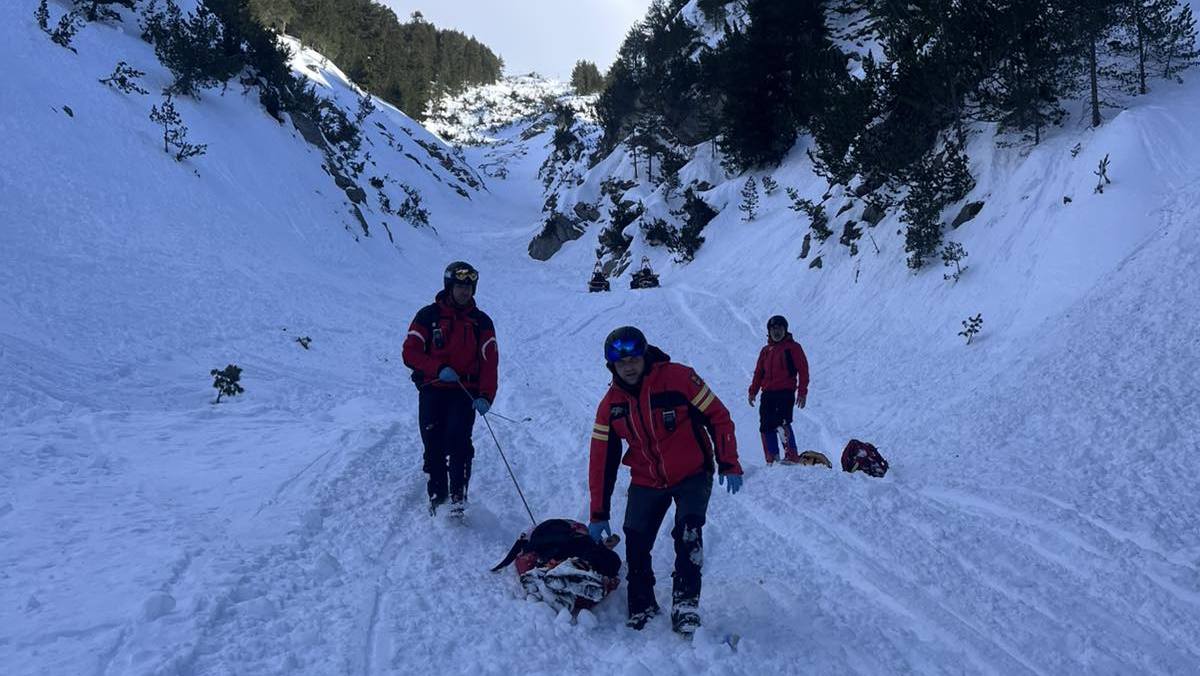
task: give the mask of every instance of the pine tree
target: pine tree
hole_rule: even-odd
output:
[[[223,370],[213,369],[209,373],[214,379],[213,386],[218,392],[217,399],[212,403],[219,404],[222,396],[235,396],[244,392],[244,388],[240,384],[240,376],[243,370],[236,365],[230,364]]]
[[[408,222],[415,227],[424,227],[429,225],[429,211],[422,206],[422,197],[418,190],[406,184],[401,184],[402,189],[407,196],[396,211],[397,216]]]
[[[905,251],[909,256],[907,263],[911,269],[918,270],[923,267],[925,260],[935,254],[942,241],[941,215],[946,206],[962,199],[973,189],[975,182],[969,171],[968,159],[965,153],[965,134],[960,128],[946,138],[941,150],[927,154],[908,174],[909,193],[902,202],[904,211],[900,220],[907,225],[905,236]]]
[[[1034,145],[1040,144],[1046,126],[1059,124],[1066,114],[1060,101],[1076,93],[1078,65],[1073,55],[1077,48],[1074,42],[1064,39],[1062,28],[1067,22],[1064,4],[1053,0],[1015,0],[1001,17],[1000,29],[1006,37],[1005,54],[982,82],[979,90],[977,114],[983,119],[999,121],[1001,128],[1031,133]]]
[[[824,13],[826,2],[822,0],[796,0],[789,2],[774,0],[748,0],[746,7],[751,22],[745,32],[730,31],[715,53],[705,59],[713,82],[723,95],[724,103],[719,112],[721,149],[732,168],[743,169],[776,164],[790,151],[800,127],[807,127],[816,113],[823,108],[824,93],[832,73],[844,68],[845,58],[832,44]]]
[[[716,217],[717,211],[712,208],[694,191],[692,187],[688,187],[684,192],[684,203],[680,211],[672,214],[684,217],[684,224],[680,229],[674,251],[677,255],[677,262],[689,262],[693,260],[697,251],[701,247],[705,240],[701,233],[711,220]]]
[[[571,84],[577,94],[582,95],[587,95],[600,92],[604,87],[604,80],[595,63],[584,60],[578,60],[574,66],[571,77]]]
[[[752,175],[745,183],[741,192],[742,200],[738,207],[744,214],[743,221],[748,222],[753,221],[757,214],[759,194],[756,180]]]
[[[173,155],[177,162],[181,162],[190,157],[204,155],[207,146],[203,144],[195,145],[190,143],[187,138],[188,130],[174,106],[173,95],[166,91],[161,107],[153,105],[149,116],[151,121],[161,125],[163,129],[164,152]]]
[[[1168,14],[1161,37],[1155,41],[1152,52],[1162,68],[1162,78],[1167,79],[1175,79],[1181,71],[1194,66],[1200,61],[1200,50],[1197,46],[1197,23],[1190,5],[1183,4],[1178,10]]]
[[[957,334],[966,338],[966,344],[970,345],[974,336],[978,334],[981,330],[983,322],[981,313],[962,321],[963,330]]]
[[[949,242],[942,248],[941,255],[945,267],[950,267],[952,264],[955,268],[953,273],[944,274],[944,280],[952,280],[956,283],[968,268],[960,263],[969,255],[960,243],[954,242]]]

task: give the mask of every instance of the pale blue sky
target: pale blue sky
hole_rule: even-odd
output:
[[[417,9],[431,22],[441,28],[452,28],[474,36],[504,57],[509,74],[521,74],[534,70],[544,75],[567,79],[576,60],[583,59],[595,62],[603,73],[610,65],[625,34],[634,23],[643,17],[651,0],[380,0],[404,20]]]

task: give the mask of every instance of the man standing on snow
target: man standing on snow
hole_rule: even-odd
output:
[[[748,401],[752,408],[755,404],[755,399],[761,387],[760,429],[766,462],[770,465],[777,461],[780,452],[778,430],[783,430],[785,452],[783,463],[788,464],[800,463],[801,459],[798,453],[793,428],[793,406],[805,408],[809,379],[808,363],[804,351],[788,331],[787,319],[777,314],[768,320],[768,344],[762,348],[749,389]]]
[[[475,305],[474,298],[479,274],[469,263],[457,261],[447,266],[444,273],[444,286],[433,303],[418,311],[403,344],[403,361],[413,371],[412,377],[419,390],[419,422],[424,449],[424,470],[428,475],[427,489],[432,515],[449,497],[452,517],[464,516],[474,450],[471,437],[476,413],[487,414],[497,390],[498,348],[492,319]]]
[[[629,627],[639,630],[658,612],[650,554],[660,526],[672,502],[675,507],[673,536],[675,549],[671,618],[674,631],[690,636],[700,624],[698,608],[701,589],[702,535],[715,469],[731,494],[740,491],[743,472],[738,461],[734,424],[726,407],[690,367],[671,362],[659,348],[648,345],[644,334],[633,326],[613,330],[604,343],[607,367],[613,374],[612,384],[597,410],[590,449],[591,536],[598,541],[609,532],[610,502],[622,456],[622,440],[630,447],[623,457],[631,476],[624,525],[627,565]]]

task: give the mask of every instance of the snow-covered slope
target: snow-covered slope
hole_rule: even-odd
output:
[[[10,66],[0,85],[0,663],[8,674],[761,673],[1193,673],[1200,664],[1200,513],[1192,484],[1200,469],[1198,290],[1200,191],[1200,85],[1165,86],[1095,132],[1069,128],[1029,154],[986,152],[987,138],[973,139],[983,212],[952,235],[972,254],[959,284],[904,269],[893,216],[872,229],[880,254],[863,238],[857,258],[830,239],[819,271],[796,259],[806,224],[788,211],[781,187],[750,224],[729,208],[704,231],[709,240],[691,266],[674,266],[656,251],[663,289],[586,294],[596,228],[543,264],[525,254],[542,218],[541,154],[510,157],[508,176],[464,198],[405,155],[373,150],[378,171],[423,190],[436,232],[397,225],[364,238],[316,151],[233,88],[180,106],[207,155],[181,165],[164,155],[146,115],[151,100],[123,97],[94,82],[122,58],[165,83],[146,45],[122,31],[93,25],[77,37],[78,56],[51,44],[34,26],[31,7],[2,6],[0,36]],[[513,575],[487,573],[528,521],[485,426],[478,424],[470,526],[457,529],[426,517],[415,394],[397,352],[411,315],[434,294],[445,262],[462,257],[481,269],[479,303],[497,320],[502,382],[492,425],[538,517],[586,518],[586,440],[607,379],[599,344],[611,327],[633,322],[678,360],[695,366],[733,411],[748,479],[740,495],[714,494],[705,535],[704,628],[691,645],[675,638],[661,619],[640,633],[623,628],[623,589],[576,623],[522,597]],[[741,402],[768,315],[786,314],[813,367],[809,405],[796,419],[800,443],[834,456],[850,436],[875,442],[893,466],[884,480],[817,469],[763,467],[755,411]],[[213,407],[209,371],[232,362],[244,368],[245,394]],[[710,202],[735,201],[742,182],[722,177],[700,156],[686,171],[713,184]],[[821,193],[799,149],[775,178],[809,197]],[[660,602],[667,602],[672,549],[665,530],[654,553]],[[960,320],[982,311],[985,330],[969,348],[955,334]],[[381,109],[385,132],[427,138],[413,122]],[[1114,184],[1094,196],[1092,168],[1110,152]],[[623,518],[624,476],[614,497],[614,526]],[[735,653],[719,641],[733,631],[744,637]]]

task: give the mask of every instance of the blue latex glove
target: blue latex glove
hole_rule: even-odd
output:
[[[443,368],[439,371],[438,378],[442,383],[454,383],[459,381],[459,377],[455,370],[448,366]]]
[[[479,397],[474,400],[473,405],[475,410],[480,414],[486,414],[490,409],[490,404],[485,398]]]
[[[588,525],[588,530],[589,534],[595,542],[600,543],[605,538],[606,534],[610,536],[612,535],[608,520],[592,522]]]
[[[740,491],[743,483],[743,477],[740,475],[731,475],[720,474],[718,480],[719,484],[724,484],[730,494],[735,494]]]

